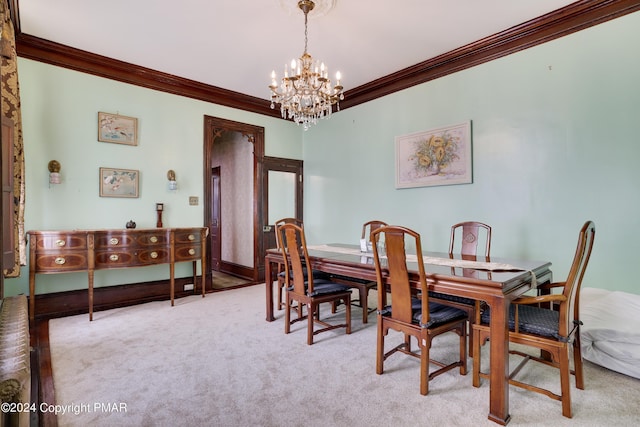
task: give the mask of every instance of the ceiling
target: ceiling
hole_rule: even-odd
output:
[[[304,15],[297,7],[297,0],[187,0],[173,1],[151,0],[110,0],[101,2],[82,0],[19,0],[20,32],[78,49],[261,99],[269,99],[270,72],[274,69],[280,78],[285,64],[300,56],[304,49]],[[308,53],[328,66],[332,78],[338,69],[342,75],[342,83],[347,91],[561,8],[575,1],[569,0],[547,0],[525,1],[503,0],[317,0],[317,7],[309,14],[308,33]]]

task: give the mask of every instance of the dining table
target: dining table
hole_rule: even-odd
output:
[[[488,419],[504,426],[510,421],[509,406],[509,355],[508,322],[510,305],[512,300],[544,283],[550,283],[552,279],[551,263],[547,261],[539,261],[505,258],[465,257],[437,252],[427,252],[423,254],[429,291],[482,301],[491,308],[490,331],[490,398]],[[332,244],[308,245],[309,262],[312,269],[336,275],[373,281],[377,281],[372,252],[361,252],[360,245]],[[284,264],[283,254],[278,249],[267,249],[265,259],[266,314],[266,321],[274,321],[274,274],[277,270],[275,266]],[[407,255],[407,265],[411,282],[417,287],[418,281],[417,255]],[[387,272],[384,268],[386,258],[382,255],[383,280],[387,280]]]

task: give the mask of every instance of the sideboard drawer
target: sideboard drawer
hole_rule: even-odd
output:
[[[136,258],[137,262],[141,265],[157,264],[161,264],[170,262],[170,250],[163,248],[159,248],[157,249],[142,249],[136,251]]]
[[[176,244],[198,244],[201,242],[201,238],[199,229],[190,229],[186,230],[176,230],[174,239]]]
[[[63,253],[41,255],[37,254],[35,260],[36,270],[40,272],[59,272],[82,271],[88,269],[87,252],[77,252],[67,251]]]
[[[198,260],[201,258],[202,254],[201,245],[175,245],[175,261],[177,262],[181,261]]]
[[[125,232],[119,231],[111,232],[113,231],[101,231],[95,233],[95,249],[111,248],[115,248],[128,247],[134,243],[134,236]]]
[[[110,251],[101,250],[95,252],[95,269],[116,268],[120,268],[130,266],[135,264],[135,254],[125,251],[120,251],[116,250]]]
[[[169,237],[168,233],[160,231],[155,232],[149,231],[150,232],[145,232],[138,235],[136,240],[138,245],[146,247],[155,245],[166,246],[169,242]]]
[[[49,250],[70,250],[87,249],[87,233],[48,233],[46,234],[40,234],[35,236],[36,240],[36,251]]]

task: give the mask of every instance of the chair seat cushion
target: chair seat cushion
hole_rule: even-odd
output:
[[[475,305],[475,300],[467,298],[446,294],[434,292],[429,292],[429,298],[435,298],[447,301],[450,301],[467,305],[471,305],[471,306]]]
[[[312,293],[309,293],[309,296],[314,297],[314,296],[325,295],[336,293],[349,292],[350,288],[342,284],[337,283],[325,280],[320,279],[318,280],[314,280],[313,285],[314,289]],[[305,282],[305,286],[307,285]]]
[[[414,321],[419,324],[423,328],[429,328],[438,326],[455,320],[464,319],[468,317],[465,311],[463,311],[457,308],[434,302],[429,302],[429,314],[430,318],[428,323],[422,323],[422,315],[421,310],[414,314]]]
[[[566,338],[560,337],[558,332],[559,328],[559,313],[556,311],[529,305],[518,305],[518,311],[519,331],[566,341]],[[515,332],[515,305],[511,305],[509,317],[509,329]],[[485,324],[489,324],[490,320],[490,308],[488,307],[481,313],[481,323]]]
[[[422,304],[420,299],[416,298],[412,298],[412,302],[413,322],[424,328],[428,328],[433,327],[452,321],[465,318],[467,317],[467,313],[459,309],[434,302],[430,302],[429,305],[430,320],[426,324],[422,322]],[[390,316],[392,311],[390,304],[379,313],[384,316]]]

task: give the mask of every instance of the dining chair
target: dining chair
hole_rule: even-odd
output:
[[[458,253],[463,259],[476,260],[479,242],[484,241],[484,257],[487,262],[490,258],[491,234],[492,229],[489,225],[475,221],[468,221],[455,224],[451,227],[449,247],[449,256],[452,257]],[[430,298],[434,301],[461,309],[467,313],[469,322],[473,322],[476,317],[476,313],[480,310],[481,301],[440,293],[430,292]],[[474,348],[472,347],[474,330],[469,324],[469,357],[473,357]]]
[[[284,259],[286,288],[285,303],[285,333],[289,334],[291,324],[307,318],[307,344],[312,345],[314,335],[342,327],[346,328],[346,334],[351,334],[351,289],[345,285],[322,279],[315,279],[313,274],[305,275],[305,266],[310,266],[304,230],[301,226],[291,223],[278,226],[277,238],[281,240],[279,244]],[[346,319],[344,323],[331,324],[319,318],[319,306],[323,303],[335,303],[339,301],[344,301]],[[299,315],[297,319],[291,320],[290,315],[292,301],[296,301],[298,306],[307,308],[306,316]],[[319,329],[314,330],[314,323],[323,326]]]
[[[352,304],[362,308],[362,323],[368,323],[369,314],[376,311],[375,309],[369,309],[368,296],[370,289],[377,289],[377,283],[374,281],[349,277],[340,275],[332,275],[330,279],[337,282],[358,290],[358,300],[352,300]],[[370,242],[369,236],[371,232],[383,226],[388,225],[384,222],[379,220],[373,220],[365,223],[362,225],[361,239],[366,242]]]
[[[284,298],[285,277],[284,264],[279,262],[277,270],[278,294],[277,298],[278,304],[278,310],[282,310],[285,306]],[[283,218],[275,222],[276,235],[278,232],[278,227],[284,224],[288,224],[290,223],[298,225],[300,227],[304,227],[302,219],[288,217],[290,218]],[[325,273],[317,271],[313,271],[314,277],[317,279],[328,279],[329,275]],[[279,240],[276,236],[276,249],[279,249]],[[305,266],[304,269],[305,279],[307,274],[307,270]]]
[[[534,296],[523,296],[512,301],[509,316],[509,342],[538,349],[541,356],[532,355],[528,352],[510,348],[509,353],[523,357],[522,361],[509,375],[509,384],[542,394],[562,402],[562,415],[571,419],[572,415],[570,392],[570,373],[575,375],[576,388],[584,390],[584,381],[580,337],[579,298],[580,288],[591,253],[595,235],[595,224],[588,220],[581,228],[577,245],[571,268],[565,281],[542,285],[537,288],[545,293]],[[524,366],[530,359],[559,369],[560,379],[560,394],[533,384],[514,379]],[[490,308],[478,315],[476,323],[472,326],[475,330],[473,341],[476,354],[473,361],[473,386],[480,387],[480,378],[488,378],[488,373],[481,373],[481,346],[488,340],[490,332]],[[573,349],[573,372],[570,367],[570,349]]]
[[[383,289],[385,284],[389,287],[391,295],[391,305],[384,305],[382,293],[378,292],[377,330],[376,373],[381,375],[384,370],[384,361],[394,353],[400,352],[420,359],[420,393],[425,396],[428,392],[428,384],[431,379],[458,366],[462,376],[467,374],[466,340],[467,322],[467,314],[459,309],[429,301],[424,263],[422,256],[415,256],[418,269],[419,298],[415,296],[410,283],[407,262],[406,242],[414,244],[417,254],[422,254],[421,239],[418,233],[408,228],[397,226],[384,226],[373,231],[371,237],[378,288]],[[458,361],[447,364],[430,359],[430,350],[433,338],[451,331],[459,335],[460,348]],[[400,344],[385,352],[385,339],[390,329],[404,334]],[[385,245],[386,260],[382,260],[378,244],[381,237]],[[419,352],[411,350],[411,337],[416,337]],[[439,367],[429,373],[430,362]]]

